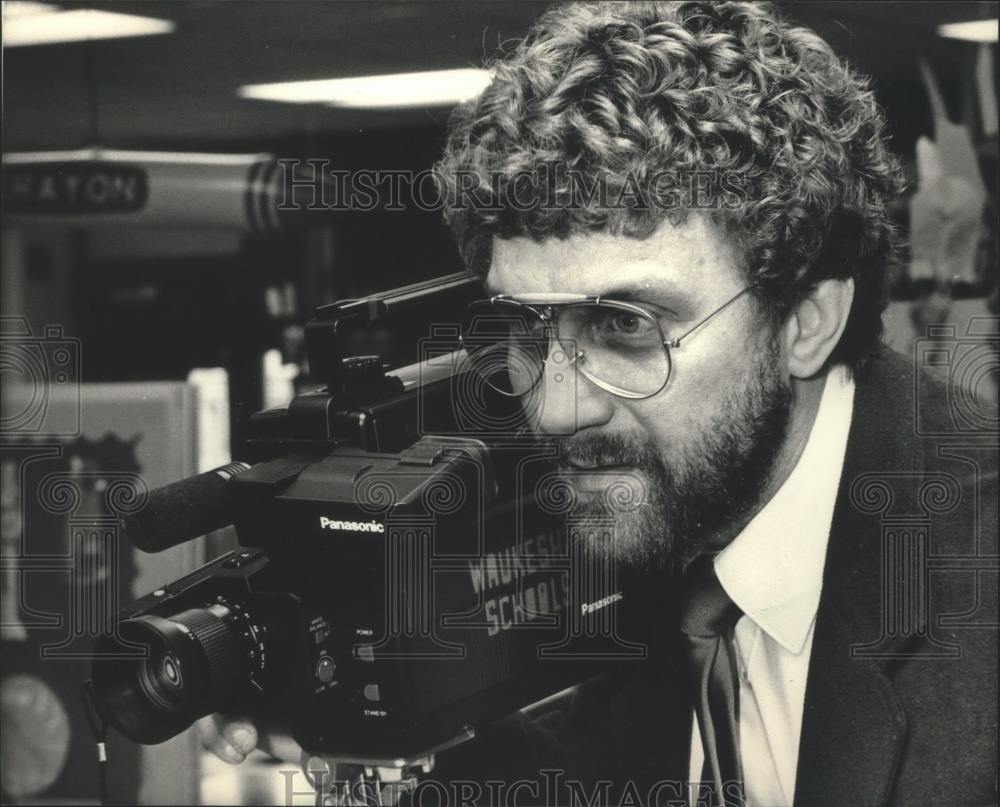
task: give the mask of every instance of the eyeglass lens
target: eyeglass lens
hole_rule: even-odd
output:
[[[505,395],[524,395],[536,386],[543,374],[546,361],[552,356],[561,363],[568,360],[591,381],[616,394],[628,397],[647,397],[661,390],[669,376],[670,364],[661,329],[653,316],[638,308],[608,301],[576,303],[555,309],[555,317],[549,319],[552,309],[531,307],[505,301],[476,305],[470,311],[463,329],[465,346],[474,369],[496,390]],[[559,349],[566,354],[565,358],[553,355]]]

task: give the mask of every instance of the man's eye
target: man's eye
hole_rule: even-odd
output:
[[[615,317],[612,321],[612,329],[620,333],[627,334],[633,334],[639,331],[642,326],[640,318],[635,315],[629,314],[623,314]]]
[[[625,312],[611,314],[607,317],[604,326],[605,330],[614,335],[627,336],[645,336],[655,329],[654,325],[647,319],[636,314]]]

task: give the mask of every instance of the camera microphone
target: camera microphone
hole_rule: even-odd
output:
[[[125,532],[130,541],[141,550],[152,553],[162,551],[233,523],[235,512],[233,493],[228,483],[235,476],[251,468],[249,464],[242,462],[232,462],[209,471],[173,483],[151,492],[145,506],[136,513],[122,518]]]

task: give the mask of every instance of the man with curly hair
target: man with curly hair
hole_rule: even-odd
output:
[[[883,118],[866,80],[840,61],[818,35],[785,23],[768,5],[744,3],[598,3],[554,7],[521,43],[493,65],[494,80],[481,96],[456,110],[439,174],[450,182],[446,214],[466,262],[506,304],[570,293],[634,304],[585,319],[579,307],[551,313],[563,349],[577,361],[548,360],[533,388],[538,431],[562,437],[564,469],[585,506],[617,478],[640,479],[648,506],[620,517],[611,553],[621,562],[664,573],[711,564],[737,620],[727,636],[737,683],[727,700],[713,693],[715,671],[695,666],[703,690],[695,693],[694,721],[676,718],[692,707],[670,703],[671,668],[653,686],[624,685],[589,704],[582,694],[561,733],[573,735],[573,720],[608,720],[574,756],[621,760],[612,780],[624,783],[642,771],[706,782],[714,804],[726,802],[726,781],[743,780],[732,794],[752,805],[897,803],[968,804],[989,802],[995,777],[995,647],[986,630],[961,632],[963,660],[946,662],[924,628],[875,651],[883,608],[899,608],[883,584],[879,524],[850,497],[853,482],[869,472],[955,473],[970,493],[978,481],[932,457],[929,442],[914,439],[914,379],[903,361],[879,354],[885,279],[894,241],[887,206],[901,190],[900,170],[885,144]],[[936,615],[974,604],[974,582],[935,580]],[[934,552],[952,552],[976,535],[969,510],[935,536]],[[683,639],[664,664],[675,669],[691,649]],[[661,333],[668,345],[666,362],[652,359]],[[977,469],[987,487],[996,469],[987,462]],[[944,391],[936,390],[923,409],[942,407]],[[995,500],[979,513],[995,526]]]
[[[967,555],[995,534],[995,460],[982,451],[973,463],[914,433],[915,405],[929,423],[947,417],[947,392],[880,350],[886,269],[894,254],[888,205],[901,190],[900,170],[886,146],[883,119],[867,81],[841,62],[818,35],[785,22],[771,6],[753,3],[657,2],[560,4],[544,15],[517,46],[494,61],[490,87],[453,114],[446,152],[437,167],[447,197],[446,216],[469,269],[484,278],[491,297],[484,310],[555,335],[539,358],[513,332],[495,337],[508,362],[491,382],[524,399],[536,431],[559,440],[561,469],[585,512],[607,514],[602,492],[614,484],[632,485],[643,506],[618,514],[613,542],[591,547],[624,565],[669,582],[647,661],[577,689],[569,705],[504,720],[480,740],[439,757],[440,775],[525,785],[474,801],[551,802],[553,778],[563,777],[559,802],[788,805],[985,804],[992,800],[996,771],[996,641],[994,633],[953,616],[970,613],[996,592],[958,571],[914,578],[925,589],[916,599],[890,584],[896,548],[917,546],[882,528],[893,512],[873,506],[872,487],[880,478],[914,509],[922,481],[944,474],[957,490],[953,507],[922,511],[935,555]],[[238,758],[246,751],[233,741],[222,753]]]

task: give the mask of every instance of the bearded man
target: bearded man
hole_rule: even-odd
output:
[[[439,757],[437,777],[522,783],[524,787],[478,801],[552,802],[552,776],[563,777],[559,802],[786,805],[985,804],[993,802],[996,773],[996,571],[996,491],[996,457],[988,436],[956,428],[950,390],[880,347],[886,270],[894,254],[888,206],[901,190],[900,169],[886,147],[883,118],[867,81],[841,62],[816,34],[784,22],[772,7],[758,3],[561,4],[548,11],[518,45],[492,63],[493,81],[479,97],[455,110],[439,174],[446,188],[446,217],[469,269],[485,279],[488,310],[547,335],[542,357],[513,332],[496,337],[506,359],[495,385],[523,399],[534,430],[560,442],[562,471],[583,509],[606,513],[602,493],[611,485],[632,486],[642,505],[620,516],[612,544],[590,547],[647,576],[678,581],[649,619],[657,638],[646,661],[577,689],[570,702],[503,721],[482,739]],[[243,756],[230,724],[213,736],[223,755]]]

